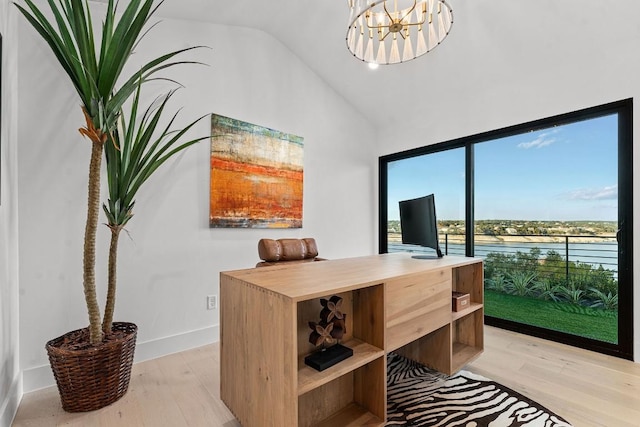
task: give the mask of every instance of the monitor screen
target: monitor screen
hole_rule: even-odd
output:
[[[430,195],[414,199],[399,201],[400,220],[402,243],[407,244],[417,245],[434,249],[438,258],[443,256],[438,243],[438,237],[434,195]]]

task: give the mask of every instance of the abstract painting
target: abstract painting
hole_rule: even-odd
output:
[[[210,228],[302,228],[303,193],[303,138],[275,130],[218,115],[212,113],[211,130],[210,187]]]

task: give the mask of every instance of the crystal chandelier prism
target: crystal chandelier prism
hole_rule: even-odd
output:
[[[453,24],[453,13],[449,5],[443,0],[381,0],[377,1],[367,0],[348,0],[350,9],[349,25],[346,38],[347,46],[350,52],[357,58],[370,64],[378,64],[382,65],[406,62],[422,55],[432,50],[443,41],[448,34]]]

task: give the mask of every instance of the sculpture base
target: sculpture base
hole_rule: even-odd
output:
[[[340,344],[337,344],[325,349],[317,351],[305,357],[305,364],[319,371],[322,371],[352,356],[353,354],[353,350]]]

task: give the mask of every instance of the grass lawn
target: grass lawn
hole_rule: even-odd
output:
[[[561,302],[546,301],[530,297],[525,297],[510,295],[489,290],[485,290],[485,314],[490,316],[559,331],[612,343],[617,343],[618,339],[617,333],[618,317],[618,311],[597,309]]]

